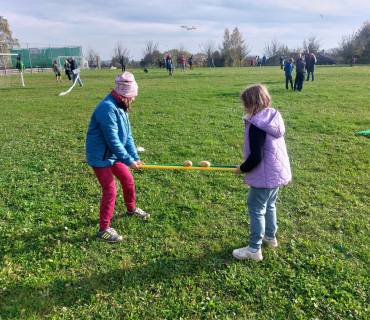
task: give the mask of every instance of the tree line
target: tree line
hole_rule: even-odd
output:
[[[250,53],[252,49],[251,45],[243,37],[243,35],[236,26],[231,33],[226,27],[221,43],[217,45],[215,41],[209,40],[204,43],[199,44],[199,50],[196,54],[188,52],[182,43],[176,48],[169,49],[163,52],[158,49],[159,44],[153,40],[146,41],[142,53],[142,57],[140,61],[134,61],[127,46],[122,41],[118,41],[113,48],[109,65],[119,67],[121,57],[123,56],[128,67],[156,67],[166,54],[171,54],[173,61],[180,63],[180,58],[183,53],[186,59],[193,55],[193,65],[200,67],[209,66],[211,58],[216,67],[236,67],[248,66],[251,58]],[[337,47],[326,50],[325,53],[332,56],[343,63],[348,63],[352,58],[356,58],[359,63],[370,63],[370,21],[365,21],[360,27],[349,34],[343,36],[339,42]],[[273,65],[279,64],[279,56],[283,51],[288,58],[299,52],[304,52],[306,49],[315,54],[321,52],[322,46],[322,40],[316,35],[311,35],[304,39],[301,46],[294,47],[290,47],[276,38],[274,38],[267,42],[261,52],[260,58],[264,55],[268,58],[268,64]],[[0,50],[7,53],[11,47],[19,47],[18,39],[13,38],[8,21],[4,17],[0,16]],[[89,45],[85,57],[91,66],[95,65],[99,52]]]

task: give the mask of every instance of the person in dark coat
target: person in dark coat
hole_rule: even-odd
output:
[[[266,66],[266,59],[267,59],[265,55],[264,55],[262,59],[262,66]]]
[[[56,80],[58,83],[58,75],[59,77],[59,81],[62,82],[61,76],[60,69],[57,63],[57,60],[54,60],[53,69],[56,76]]]
[[[122,72],[125,72],[125,60],[123,56],[121,56],[120,63],[122,67]]]
[[[67,59],[66,59],[64,64],[65,74],[68,76],[69,80],[70,82],[71,80],[70,72],[71,74],[70,66]]]
[[[193,55],[191,55],[191,56],[188,60],[189,66],[191,71],[192,69],[193,71]]]
[[[70,64],[70,68],[73,75],[73,84],[76,80],[76,78],[77,78],[81,87],[83,86],[82,82],[79,76],[78,77],[79,73],[74,73],[73,71],[77,69],[78,69],[78,65],[74,58],[72,56],[70,60],[67,59],[68,63]]]
[[[306,64],[306,70],[308,66],[307,65],[307,64],[310,54],[308,49],[305,51],[304,60]]]
[[[302,58],[299,58],[298,61],[296,71],[296,76],[294,86],[294,90],[295,92],[298,88],[298,91],[302,91],[303,89],[303,83],[305,78],[306,66],[306,65]]]
[[[302,58],[302,55],[299,51],[297,54],[297,58],[295,64],[297,66],[299,59]]]
[[[306,60],[306,66],[308,74],[307,75],[307,81],[309,81],[310,77],[310,72],[312,75],[312,81],[314,81],[314,75],[315,65],[317,60],[314,54],[310,52],[308,60]]]

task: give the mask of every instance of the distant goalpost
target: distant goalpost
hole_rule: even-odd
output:
[[[14,68],[14,62],[17,60],[12,57],[14,56],[18,56],[18,54],[12,53],[0,53],[0,87],[4,87],[2,88],[9,87],[15,85],[18,81],[19,76],[20,76],[22,85],[23,87],[25,86],[23,76],[23,72],[19,71],[19,70]]]

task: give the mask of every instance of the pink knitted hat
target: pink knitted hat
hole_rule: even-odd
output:
[[[120,95],[128,98],[135,97],[138,95],[138,86],[135,80],[134,75],[129,72],[124,72],[122,73],[116,77],[115,82],[115,88],[114,90]]]

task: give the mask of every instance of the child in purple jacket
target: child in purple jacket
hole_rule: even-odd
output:
[[[245,126],[244,147],[244,155],[245,159],[244,163],[237,167],[234,173],[239,174],[245,174],[245,183],[250,185],[247,203],[250,219],[250,231],[249,246],[233,250],[233,256],[238,259],[250,259],[258,261],[263,259],[261,248],[261,244],[264,243],[275,248],[279,245],[275,236],[277,230],[276,217],[276,209],[275,204],[279,188],[289,183],[292,178],[289,159],[284,139],[285,128],[283,120],[279,112],[275,109],[270,107],[271,98],[265,85],[257,84],[247,88],[240,96],[241,100],[248,115],[243,118]]]

